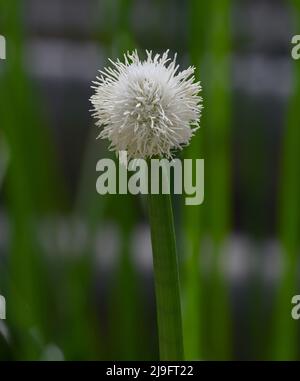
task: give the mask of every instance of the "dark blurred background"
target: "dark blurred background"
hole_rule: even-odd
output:
[[[300,291],[298,272],[300,213],[299,197],[300,191],[299,169],[300,65],[291,58],[291,36],[300,33],[300,4],[298,0],[213,0],[209,2],[190,0],[0,0],[0,34],[6,37],[7,59],[0,61],[0,293],[7,299],[7,320],[0,321],[0,359],[91,360],[158,359],[157,335],[150,238],[144,198],[128,196],[99,196],[96,192],[96,162],[103,157],[111,157],[107,142],[96,140],[98,133],[90,114],[91,83],[110,58],[121,57],[126,50],[136,49],[143,55],[145,50],[177,52],[181,68],[194,64],[203,86],[204,109],[201,127],[189,148],[184,151],[183,157],[205,158],[205,203],[198,207],[187,207],[181,198],[174,199],[177,238],[179,250],[186,359],[297,359],[300,355],[298,322],[291,319],[291,298]]]

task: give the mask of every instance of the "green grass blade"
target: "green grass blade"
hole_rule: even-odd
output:
[[[281,240],[283,252],[283,272],[280,280],[274,314],[274,339],[270,355],[272,360],[293,360],[297,359],[298,325],[291,317],[291,302],[292,296],[298,294],[297,282],[300,220],[300,202],[299,198],[300,188],[299,151],[300,132],[299,128],[300,78],[300,66],[296,61],[293,66],[294,79],[293,84],[293,93],[289,103],[287,120],[284,137],[282,161],[282,169],[279,211],[279,232]],[[300,0],[291,0],[295,24],[295,31],[299,29],[300,25]]]
[[[231,342],[230,312],[228,291],[224,276],[219,267],[219,258],[221,247],[229,232],[231,218],[230,214],[231,204],[230,177],[231,131],[230,126],[231,116],[230,87],[231,89],[230,73],[231,29],[231,0],[225,0],[221,2],[215,0],[211,2],[211,13],[208,44],[208,68],[205,74],[207,75],[204,96],[207,107],[204,120],[207,134],[206,169],[206,195],[205,199],[209,233],[213,241],[213,251],[214,263],[213,274],[211,278],[211,292],[210,299],[212,304],[211,311],[211,335],[212,355],[213,359],[225,360],[231,358],[232,353]]]
[[[158,325],[160,356],[160,360],[183,360],[183,348],[182,325],[178,265],[173,217],[171,199],[170,195],[160,194],[150,194],[148,200],[151,231],[154,271]]]
[[[183,209],[184,227],[183,225],[184,243],[183,270],[183,318],[184,340],[185,355],[187,360],[203,359],[205,355],[204,334],[203,330],[204,310],[203,301],[205,297],[204,286],[202,274],[200,267],[200,246],[203,233],[203,205],[197,206],[185,206],[184,204]],[[195,0],[188,1],[189,11],[189,49],[191,62],[196,68],[196,76],[197,80],[201,80],[201,74],[203,74],[201,68],[204,56],[206,42],[205,37],[206,37],[205,30],[207,26],[208,14],[208,3]],[[185,151],[184,157],[190,159],[198,159],[204,157],[204,145],[202,128],[192,140],[191,144]]]
[[[7,60],[1,63],[3,70],[0,77],[1,87],[0,99],[1,117],[1,128],[6,140],[10,156],[6,185],[7,197],[7,209],[10,217],[12,234],[11,239],[9,273],[9,290],[10,310],[9,321],[18,339],[18,345],[15,352],[17,358],[28,359],[38,358],[41,348],[37,348],[31,335],[32,329],[39,334],[42,340],[49,334],[49,323],[47,309],[47,269],[42,260],[40,247],[38,243],[36,225],[42,214],[53,210],[58,204],[57,176],[53,165],[54,161],[48,132],[40,121],[39,104],[33,95],[30,83],[23,67],[23,40],[22,5],[20,1],[13,0],[9,2],[4,1],[0,2],[2,32],[7,39]]]

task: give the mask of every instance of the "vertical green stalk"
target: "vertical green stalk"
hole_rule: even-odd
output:
[[[203,205],[197,206],[183,206],[184,228],[184,257],[183,270],[184,274],[183,285],[183,330],[185,355],[187,360],[203,359],[206,355],[205,351],[203,326],[204,314],[205,309],[203,308],[204,290],[203,275],[199,266],[200,245],[203,234]],[[207,26],[208,12],[208,3],[195,0],[188,1],[189,9],[189,18],[188,23],[190,28],[189,43],[189,47],[191,63],[196,67],[196,79],[201,81],[200,68],[203,62],[206,35],[205,31]],[[203,157],[205,146],[201,129],[192,140],[190,145],[185,151],[184,157],[190,159],[198,159]]]
[[[280,198],[279,225],[279,231],[283,252],[283,273],[280,281],[274,315],[275,322],[273,334],[276,342],[272,342],[271,360],[294,360],[297,358],[298,324],[291,317],[291,302],[292,296],[299,293],[297,286],[298,258],[299,242],[300,216],[300,204],[299,200],[300,186],[299,153],[299,143],[300,139],[299,120],[300,86],[300,66],[297,61],[294,65],[294,70],[293,93],[289,103],[288,116],[284,139]],[[300,0],[291,0],[291,3],[295,20],[295,30],[298,30],[300,26]]]
[[[230,122],[231,118],[230,111],[231,107],[230,102],[230,59],[231,37],[231,0],[218,1],[214,0],[210,3],[211,13],[208,51],[207,90],[204,95],[207,106],[205,118],[207,137],[206,171],[207,175],[206,188],[206,199],[208,224],[213,242],[213,273],[211,277],[211,293],[210,297],[211,309],[211,335],[212,355],[214,359],[224,360],[231,358],[231,332],[229,310],[229,298],[227,286],[223,274],[220,269],[220,252],[229,231],[231,217],[230,212],[230,155],[231,133]]]
[[[31,86],[23,66],[24,34],[22,18],[22,2],[15,0],[8,2],[0,0],[1,21],[2,31],[7,40],[7,60],[0,63],[3,69],[0,77],[1,87],[0,97],[1,123],[1,132],[3,131],[10,155],[10,164],[6,183],[8,212],[11,224],[11,243],[9,259],[9,294],[7,298],[10,302],[10,313],[8,317],[8,322],[18,334],[16,357],[23,360],[28,359],[36,359],[40,355],[41,347],[37,345],[31,334],[33,330],[40,335],[41,341],[49,336],[50,323],[48,318],[47,293],[48,288],[47,275],[47,270],[43,262],[37,236],[36,227],[38,220],[44,212],[48,212],[58,205],[59,195],[57,187],[59,176],[56,176],[57,171],[55,167],[49,131],[40,122],[40,107],[31,90]]]
[[[155,286],[158,326],[160,357],[161,360],[183,360],[183,349],[182,326],[179,280],[178,262],[176,248],[175,232],[173,218],[171,199],[170,195],[164,194],[149,194],[148,202],[149,206],[149,214],[151,229],[151,234],[153,257]],[[161,177],[165,180],[165,175]]]

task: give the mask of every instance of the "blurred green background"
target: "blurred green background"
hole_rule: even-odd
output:
[[[117,58],[129,49],[177,52],[181,67],[195,65],[203,86],[204,108],[201,127],[191,145],[182,152],[185,158],[205,158],[205,203],[198,207],[185,207],[183,198],[174,198],[177,243],[179,248],[185,349],[186,359],[213,360],[239,359],[275,360],[300,358],[299,323],[291,318],[291,296],[300,293],[299,277],[300,189],[299,151],[300,135],[300,64],[291,59],[291,37],[300,33],[300,1],[296,0],[197,0],[0,0],[0,34],[6,37],[8,59],[0,61],[0,293],[6,297],[7,320],[0,321],[0,359],[27,360],[158,360],[157,332],[150,237],[144,198],[129,196],[99,196],[96,192],[96,161],[109,156],[107,142],[96,140],[98,132],[89,113],[90,86],[100,68],[108,64],[107,57]]]

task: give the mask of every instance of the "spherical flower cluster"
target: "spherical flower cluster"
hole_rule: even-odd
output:
[[[176,54],[172,61],[168,56],[168,51],[161,55],[157,54],[153,57],[152,52],[147,52],[147,57],[144,61],[140,59],[136,51],[124,55],[124,62],[110,60],[112,66],[101,71],[94,84],[95,94],[90,98],[93,106],[93,115],[97,120],[96,124],[101,128],[99,137],[110,141],[110,149],[117,152],[126,151],[129,158],[149,158],[154,156],[171,158],[174,150],[179,149],[188,144],[195,131],[199,126],[199,121],[202,107],[200,93],[201,87],[199,82],[195,82],[194,73],[194,68],[190,67],[186,70],[179,72],[179,67],[176,63]]]

